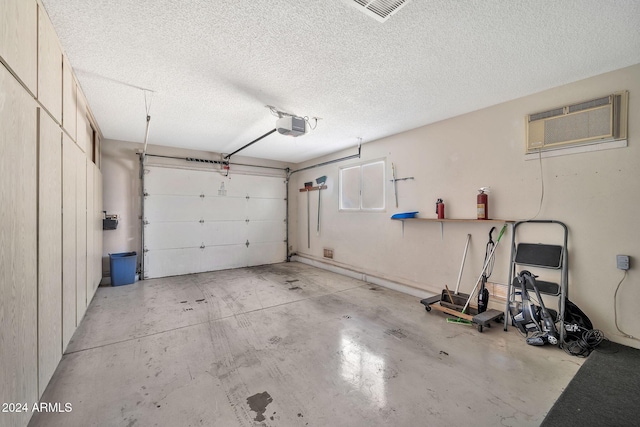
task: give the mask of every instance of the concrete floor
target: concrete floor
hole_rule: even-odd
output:
[[[513,327],[507,332],[498,324],[481,334],[473,327],[447,323],[442,313],[427,313],[417,298],[295,262],[291,263],[149,280],[122,287],[100,287],[44,395],[43,402],[72,403],[71,413],[35,413],[30,426],[392,426],[537,426],[583,362],[554,347],[529,347]]]

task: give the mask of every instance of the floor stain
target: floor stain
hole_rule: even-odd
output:
[[[206,300],[203,298],[202,299],[198,299],[194,301],[196,302],[202,302]]]
[[[247,402],[251,410],[257,414],[254,420],[260,422],[265,420],[264,414],[266,410],[266,406],[273,401],[272,397],[270,396],[268,392],[264,391],[264,392],[256,394],[247,398]]]
[[[297,290],[302,289],[298,286],[293,286],[295,287],[290,287],[289,290]]]
[[[440,351],[439,354],[446,355],[446,356],[450,355],[448,353],[444,351]]]
[[[290,283],[298,282],[300,280],[296,279],[291,279],[289,280],[285,280],[285,282]]]
[[[282,339],[281,337],[277,336],[272,336],[268,341],[272,344],[276,344],[280,342]]]
[[[385,334],[392,335],[398,338],[402,339],[407,337],[405,333],[401,330],[403,329],[387,329],[389,330],[385,330]]]
[[[371,287],[368,289],[374,291],[378,291],[380,290],[379,288]]]

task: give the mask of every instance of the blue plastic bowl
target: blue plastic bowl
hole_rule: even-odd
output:
[[[416,214],[420,213],[418,212],[420,211],[415,211],[413,212],[409,212],[397,213],[391,216],[391,219],[400,219],[415,218]]]

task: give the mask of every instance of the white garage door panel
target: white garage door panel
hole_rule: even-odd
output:
[[[189,248],[187,249],[153,250],[149,250],[145,255],[145,270],[147,271],[146,278],[154,278],[178,275],[189,274],[185,272],[200,272],[201,261],[203,250],[199,248]]]
[[[247,190],[249,187],[244,179],[244,176],[240,175],[231,175],[231,177],[219,177],[213,180],[213,182],[210,187],[205,190],[205,194],[206,196],[210,195],[217,196],[219,195],[218,191],[219,191],[222,183],[224,184],[224,188],[227,197],[238,198],[245,198],[247,195]]]
[[[286,260],[286,245],[283,241],[279,243],[258,243],[250,244],[248,251],[248,266],[270,264],[282,262]]]
[[[225,182],[225,186],[228,191],[227,194],[229,196],[239,197],[240,196],[244,197],[250,192],[253,187],[259,185],[263,185],[261,181],[259,184],[255,176],[245,175],[240,175],[232,174],[229,179]],[[261,177],[261,180],[269,178]]]
[[[150,195],[145,198],[145,219],[148,223],[145,227],[145,277],[152,278],[282,262],[286,259],[286,246],[284,242],[286,233],[286,188],[283,178],[231,174],[229,179],[215,172],[147,166],[148,172],[145,176],[145,190]],[[226,195],[218,195],[220,183],[224,183]]]
[[[244,245],[248,238],[248,232],[249,228],[247,223],[243,221],[226,221],[224,222],[205,222],[203,225],[203,233],[201,237],[205,246],[224,245]]]
[[[286,236],[286,232],[283,226],[284,222],[282,220],[278,221],[250,221],[247,225],[248,231],[248,235],[251,236],[250,243],[280,242],[284,242]]]
[[[240,198],[239,197],[206,197],[202,198],[203,206],[202,218],[206,221],[211,221],[215,220],[220,221],[224,221],[246,219],[247,201],[245,197]]]
[[[201,197],[185,196],[175,196],[160,195],[156,196],[149,196],[145,198],[145,218],[149,223],[168,221],[178,222],[199,221],[202,217],[202,209],[203,203]]]
[[[212,179],[215,173],[202,171],[185,170],[159,167],[146,167],[147,173],[145,176],[145,191],[151,195],[189,195],[198,196],[203,193],[208,184]]]
[[[282,200],[286,197],[286,190],[283,178],[266,178],[261,182],[259,186],[256,186],[247,190],[250,197],[267,198],[276,198]]]
[[[204,225],[197,222],[154,222],[145,225],[145,246],[156,250],[173,249],[192,247],[199,247],[200,244],[194,245],[194,242],[201,240],[206,233]]]
[[[249,209],[248,218],[251,220],[284,220],[286,216],[286,205],[282,200],[274,199],[250,198],[248,201],[248,211]]]
[[[201,271],[210,271],[233,268],[246,267],[247,265],[247,248],[243,243],[242,245],[224,246],[214,246],[205,248],[203,252],[203,260],[200,272]]]
[[[224,190],[227,191],[226,195],[230,196],[229,192],[229,188],[231,184],[231,180],[227,177],[222,176],[218,173],[214,173],[205,180],[206,184],[201,194],[205,194],[205,197],[219,196],[218,190],[220,189],[222,182],[224,185]]]

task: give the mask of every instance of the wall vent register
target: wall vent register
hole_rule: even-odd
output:
[[[354,7],[364,13],[368,16],[373,18],[380,22],[385,22],[390,17],[411,1],[412,0],[342,0],[346,3]]]

